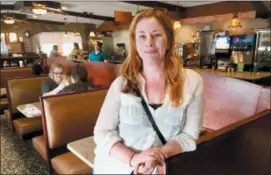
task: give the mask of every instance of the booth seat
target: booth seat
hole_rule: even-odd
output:
[[[94,127],[99,113],[107,92],[105,88],[104,90],[95,90],[77,93],[60,95],[56,96],[41,97],[42,109],[42,120],[44,135],[33,138],[32,143],[39,153],[48,161],[50,173],[65,174],[89,174],[92,172],[91,168],[78,158],[72,153],[66,149],[67,144],[70,142],[93,135]]]
[[[17,110],[17,106],[19,105],[31,103],[38,102],[41,95],[41,82],[47,78],[47,76],[38,76],[36,77],[18,78],[8,79],[6,82],[8,99],[9,103],[9,110],[5,110],[4,112],[7,118],[9,119],[13,129],[18,135],[21,139],[25,139],[36,135],[40,135],[42,132],[41,122],[41,118],[40,117],[32,118],[27,118]]]
[[[109,87],[113,81],[118,75],[120,67],[120,65],[102,62],[86,62],[84,63],[79,63],[87,69],[88,75],[88,80],[92,85],[95,88],[109,88]],[[75,68],[78,63],[76,63],[70,60],[63,58],[59,57],[61,58],[51,58],[47,59],[46,69],[49,70],[52,64],[57,63],[61,63],[64,67],[66,72],[69,73],[71,72],[73,68]]]

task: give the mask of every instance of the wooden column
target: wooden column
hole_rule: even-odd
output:
[[[82,31],[80,32],[82,37],[82,49],[88,51],[89,49],[89,35],[90,31],[94,30],[95,29],[95,25],[93,24],[83,24]]]

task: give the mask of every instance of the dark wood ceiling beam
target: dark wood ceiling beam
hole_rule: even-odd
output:
[[[14,5],[10,5],[2,4],[0,6],[0,10],[14,10]]]
[[[91,14],[89,14],[85,12],[83,13],[75,12],[64,10],[62,10],[63,12],[70,16],[74,16],[79,17],[93,19],[107,21],[114,21],[114,19],[115,18],[106,16],[94,15],[90,13]]]
[[[176,11],[177,7],[179,8],[180,12],[183,12],[187,9],[185,8],[180,6],[168,4],[157,1],[120,1],[123,2],[136,5],[144,6],[154,8],[165,8],[170,11]]]
[[[54,21],[44,20],[31,19],[27,18],[26,20],[30,22],[37,23],[47,24],[60,25],[65,25],[65,23],[61,22]]]
[[[4,18],[4,16],[11,16],[15,18],[15,19],[24,20],[27,18],[27,15],[23,14],[15,13],[2,13],[0,14],[1,18]]]
[[[67,15],[79,17],[93,19],[107,21],[114,21],[114,18],[112,17],[96,15],[92,14],[94,13],[82,12],[84,13],[69,11],[65,10],[61,10]],[[19,1],[14,4],[16,5],[1,5],[1,10],[21,10],[23,8],[32,8],[32,5],[31,5],[34,1]]]
[[[262,1],[251,1],[251,2],[253,5],[256,12],[256,18],[261,18],[268,19],[270,17],[270,13],[268,9],[264,4]]]

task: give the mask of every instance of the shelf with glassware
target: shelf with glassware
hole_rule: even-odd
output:
[[[7,56],[8,55],[1,55],[1,62],[0,67],[1,69],[18,68],[31,67],[36,60],[40,60],[41,58],[42,57],[37,54],[36,54],[28,53],[30,54],[24,53],[20,53],[22,54],[11,54]]]

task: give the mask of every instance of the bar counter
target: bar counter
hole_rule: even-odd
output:
[[[253,81],[265,78],[271,77],[271,73],[269,72],[224,72],[216,70],[209,69],[195,68],[190,68],[188,69],[192,69],[198,72],[203,72],[201,71],[212,73],[217,75],[221,75],[226,76],[231,78],[235,78],[244,80]]]

